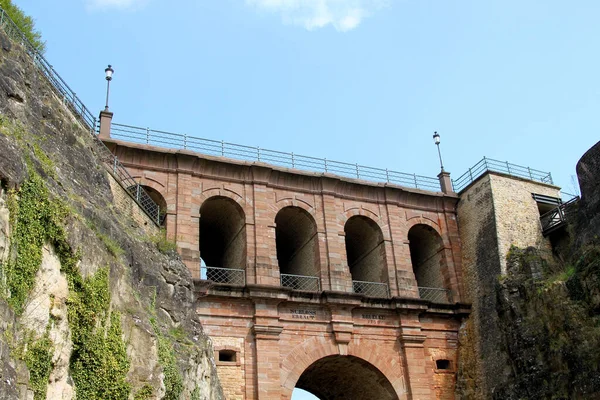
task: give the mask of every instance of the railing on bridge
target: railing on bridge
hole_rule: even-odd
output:
[[[353,280],[353,292],[359,294],[363,294],[369,297],[382,298],[389,298],[390,296],[388,285],[384,283],[373,282],[359,281]]]
[[[190,136],[185,134],[180,134],[127,125],[112,123],[111,128],[111,137],[134,143],[145,144],[168,148],[189,150],[208,155],[218,156],[247,161],[256,161],[282,167],[331,174],[358,179],[396,184],[401,186],[434,191],[440,191],[439,179],[434,178],[348,163],[271,150]]]
[[[318,277],[310,276],[306,276],[290,274],[280,274],[281,286],[297,290],[304,291],[319,292],[321,291],[320,280]]]
[[[553,184],[551,173],[537,170],[531,168],[509,163],[507,162],[495,160],[485,157],[472,167],[465,173],[456,179],[452,180],[454,191],[458,193],[486,172],[489,171],[498,172],[517,177],[539,182],[549,184]]]
[[[227,268],[213,267],[201,266],[201,279],[207,280],[215,283],[222,284],[226,284],[238,286],[246,286],[246,275],[244,269],[237,269]]]
[[[546,236],[556,230],[566,225],[567,222],[570,216],[574,211],[574,205],[580,200],[579,195],[566,202],[561,204],[552,210],[542,215],[541,215],[540,219],[542,227],[542,232],[544,236]]]
[[[442,288],[418,287],[419,293],[420,298],[424,300],[430,301],[434,303],[451,304],[452,302],[452,294],[450,290]]]
[[[126,188],[137,184],[117,159],[95,134],[98,127],[97,120],[92,113],[83,103],[37,48],[32,44],[4,10],[0,7],[0,25],[9,37],[21,43],[26,52],[32,59],[34,64],[48,81],[65,106],[70,109],[77,120],[85,126],[92,135],[94,139],[96,153],[103,162],[108,171]],[[135,200],[155,224],[160,225],[160,218],[157,205],[148,195],[142,187],[140,193]]]

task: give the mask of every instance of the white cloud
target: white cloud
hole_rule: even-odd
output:
[[[331,24],[337,30],[343,32],[351,30],[357,27],[362,21],[366,17],[378,9],[387,5],[388,1],[384,0],[246,0],[246,4],[269,12],[280,13],[284,23],[287,23],[302,26],[309,30],[321,28]]]
[[[146,4],[147,0],[87,0],[88,7],[91,9],[114,9],[129,10],[138,9],[142,7]]]

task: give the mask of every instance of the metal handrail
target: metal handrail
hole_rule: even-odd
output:
[[[419,295],[421,299],[430,301],[435,303],[452,304],[452,293],[449,289],[442,288],[422,287],[418,287]]]
[[[553,180],[550,172],[546,172],[518,165],[503,161],[500,161],[483,157],[483,159],[481,160],[462,175],[456,179],[452,180],[453,187],[455,192],[459,192],[461,191],[478,178],[488,171],[498,172],[521,178],[548,184],[553,184]]]
[[[540,216],[540,220],[542,227],[542,232],[544,236],[561,227],[566,224],[569,215],[574,211],[570,208],[579,201],[581,197],[577,196],[568,201],[559,205],[555,208],[547,212]]]
[[[142,209],[156,225],[160,225],[160,212],[159,207],[131,176],[118,160],[95,134],[99,128],[98,121],[91,112],[83,103],[37,48],[31,43],[25,35],[0,6],[0,24],[9,37],[20,42],[26,52],[32,59],[35,66],[41,71],[64,104],[71,110],[73,114],[87,129],[94,139],[95,148],[100,158],[109,172],[126,188],[134,185],[138,185],[137,194],[134,199]]]
[[[321,291],[320,278],[313,276],[309,276],[290,274],[280,274],[281,286],[291,288],[297,290],[319,292]]]
[[[384,283],[376,282],[361,281],[353,280],[353,293],[363,294],[370,297],[385,298],[389,298],[390,296],[388,284]]]
[[[246,273],[244,269],[239,269],[216,267],[205,266],[201,266],[200,269],[201,278],[215,283],[227,284],[241,286],[245,286],[246,282]]]
[[[204,154],[231,158],[239,160],[262,162],[281,167],[331,174],[358,179],[395,184],[406,187],[435,191],[441,191],[439,180],[435,178],[354,164],[289,153],[242,145],[181,134],[122,124],[112,123],[110,136],[134,143],[152,145],[160,147],[189,150]]]

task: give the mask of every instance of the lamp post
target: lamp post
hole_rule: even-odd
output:
[[[442,161],[441,152],[439,147],[440,143],[440,135],[435,130],[433,137],[435,145],[436,144],[438,152],[439,160],[440,160],[441,172],[444,172],[443,162]]]
[[[114,72],[110,64],[108,66],[105,70],[105,75],[107,82],[107,89],[105,110],[107,113],[109,109],[108,105],[109,95],[110,81],[112,80],[112,76]]]

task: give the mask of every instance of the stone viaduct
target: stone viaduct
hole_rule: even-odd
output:
[[[458,335],[460,324],[471,312],[465,286],[463,252],[472,253],[477,245],[462,247],[458,225],[460,197],[450,189],[448,174],[440,174],[442,191],[428,191],[273,166],[118,140],[101,130],[102,140],[165,211],[162,223],[194,277],[199,298],[197,308],[204,327],[213,340],[218,373],[228,399],[290,399],[294,387],[305,389],[322,399],[453,399],[456,379]],[[535,200],[528,204],[533,183],[528,182],[519,201],[534,218],[528,223],[539,232],[539,216]],[[477,226],[466,222],[468,235],[476,237]],[[556,187],[540,185],[547,195],[558,192]],[[469,202],[461,208],[466,210],[483,205]],[[485,179],[473,186],[489,185]],[[505,182],[500,174],[493,182]],[[467,258],[467,267],[475,262]]]

